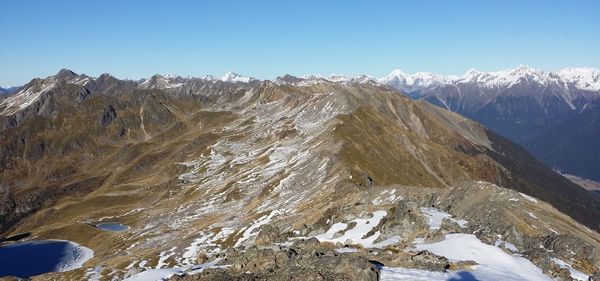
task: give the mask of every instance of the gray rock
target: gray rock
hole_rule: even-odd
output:
[[[392,208],[390,210],[387,216],[383,218],[380,224],[381,237],[389,237],[394,235],[398,235],[404,238],[414,233],[421,232],[427,232],[428,226],[417,203],[406,200],[401,200]]]
[[[411,261],[412,261],[415,267],[432,271],[446,271],[450,266],[449,260],[444,257],[438,256],[428,251],[421,251],[411,257]]]
[[[278,227],[268,224],[261,226],[261,227],[255,240],[255,244],[258,246],[270,245],[274,243],[282,243],[287,241],[288,237],[291,237],[290,233],[282,233]]]
[[[464,229],[459,226],[456,222],[447,218],[444,218],[440,227],[440,231],[441,229],[445,234],[448,233],[459,233],[464,232]]]
[[[379,269],[377,265],[366,258],[356,255],[340,254],[328,249],[321,247],[319,242],[315,239],[297,240],[293,247],[270,247],[266,248],[250,247],[244,251],[232,250],[223,262],[232,266],[220,269],[209,269],[194,275],[181,277],[177,276],[172,277],[171,280],[325,280],[374,281],[379,280]]]

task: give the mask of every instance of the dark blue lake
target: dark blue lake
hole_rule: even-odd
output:
[[[9,275],[18,277],[25,278],[50,272],[60,272],[67,271],[81,267],[83,263],[93,257],[93,250],[68,241],[58,240],[42,240],[40,241],[30,241],[0,246],[0,277]]]
[[[129,227],[119,223],[112,222],[108,223],[105,223],[97,224],[96,227],[103,230],[108,231],[125,231],[129,229]]]

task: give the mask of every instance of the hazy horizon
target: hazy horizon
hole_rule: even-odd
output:
[[[120,78],[146,78],[156,74],[170,73],[185,76],[222,75],[229,71],[262,79],[271,79],[287,73],[293,75],[341,73],[350,76],[365,74],[381,77],[396,68],[408,73],[424,71],[446,75],[460,75],[471,69],[494,71],[512,68],[520,64],[547,71],[568,67],[600,67],[600,56],[596,50],[600,42],[600,20],[597,16],[600,6],[598,1],[541,2],[533,1],[390,1],[381,2],[343,1],[288,3],[274,5],[270,1],[214,3],[183,1],[172,2],[152,1],[140,6],[138,1],[116,1],[86,2],[63,0],[26,2],[9,0],[0,2],[0,9],[7,11],[0,20],[0,31],[5,43],[0,45],[0,60],[4,63],[0,73],[0,86],[6,87],[22,85],[36,77],[46,77],[64,68],[92,76],[108,73]]]

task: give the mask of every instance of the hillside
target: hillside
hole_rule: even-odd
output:
[[[31,239],[67,239],[92,249],[95,254],[82,269],[39,277],[60,279],[79,278],[87,274],[99,274],[103,279],[120,278],[154,270],[189,270],[193,264],[208,262],[235,266],[215,274],[241,275],[244,267],[257,276],[270,274],[247,262],[258,250],[251,245],[280,245],[282,255],[294,256],[291,251],[312,253],[324,250],[325,261],[339,260],[371,268],[367,260],[375,260],[387,266],[427,268],[418,262],[402,263],[403,252],[421,238],[432,241],[446,234],[465,232],[489,244],[498,234],[504,237],[546,274],[559,274],[546,258],[551,252],[538,253],[534,248],[545,239],[557,239],[573,246],[573,255],[553,243],[557,256],[590,275],[598,269],[597,251],[599,235],[586,227],[599,230],[600,200],[537,161],[523,149],[477,123],[423,101],[412,101],[401,93],[367,79],[336,82],[318,78],[292,78],[264,81],[229,74],[222,78],[187,78],[158,75],[143,81],[119,80],[107,74],[94,78],[64,70],[51,77],[33,80],[17,93],[0,103],[0,181],[2,185],[0,231],[4,237],[27,233]],[[427,228],[428,210],[433,207],[469,221],[468,228]],[[117,222],[128,227],[126,232],[107,232],[95,227],[103,222]],[[357,253],[341,256],[337,248],[344,244],[358,246]],[[334,243],[310,247],[309,237]],[[288,269],[294,261],[277,260],[273,262]],[[307,257],[297,262],[326,265]],[[454,269],[466,269],[464,264],[453,264]],[[379,276],[381,267],[371,270]],[[444,260],[433,253],[432,259]],[[325,275],[334,269],[324,268]]]

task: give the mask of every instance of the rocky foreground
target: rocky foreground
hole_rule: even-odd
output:
[[[395,280],[395,269],[403,269],[401,277],[407,278],[428,277],[432,280],[450,279],[457,276],[470,276],[479,280],[552,280],[580,280],[584,279],[598,280],[600,273],[597,269],[597,234],[592,234],[593,239],[586,238],[588,229],[582,228],[567,234],[560,234],[556,229],[570,228],[571,220],[563,216],[564,222],[548,223],[547,217],[560,216],[555,209],[533,198],[483,182],[463,185],[441,193],[435,190],[408,188],[414,192],[398,194],[399,198],[388,201],[379,206],[388,206],[390,213],[365,234],[390,232],[401,236],[397,243],[380,247],[358,243],[347,237],[348,233],[340,232],[333,236],[346,242],[329,243],[321,234],[314,238],[297,238],[293,232],[281,232],[277,227],[267,225],[260,227],[254,246],[229,250],[217,263],[223,266],[171,277],[172,280]],[[530,275],[526,272],[519,272],[526,265],[496,264],[480,264],[474,260],[455,260],[418,248],[423,245],[434,244],[461,233],[472,233],[483,243],[504,252],[509,257],[524,257],[537,274]],[[467,220],[458,219],[438,209],[437,214],[430,215],[435,207],[417,207],[421,205],[443,207],[455,213],[462,213]],[[532,218],[519,225],[509,221],[520,212],[532,213]],[[352,218],[347,212],[335,212],[328,212],[327,221],[338,221],[341,217]],[[334,224],[316,225],[304,229],[303,233],[318,233]],[[458,252],[470,245],[454,242],[452,250]],[[492,207],[493,213],[476,211],[485,206]],[[499,266],[498,271],[484,271],[485,266]],[[418,200],[400,199],[409,195]]]

